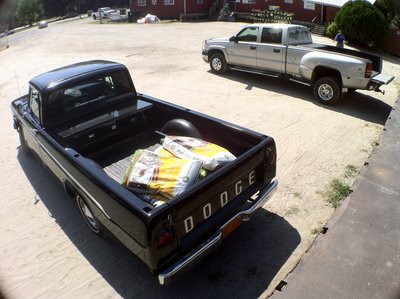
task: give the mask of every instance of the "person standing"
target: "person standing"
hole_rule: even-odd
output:
[[[337,34],[334,39],[336,42],[336,46],[342,48],[344,48],[344,44],[345,38],[340,29],[339,32]]]

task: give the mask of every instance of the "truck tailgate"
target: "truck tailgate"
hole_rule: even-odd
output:
[[[382,74],[378,74],[378,75],[372,78],[371,81],[381,85],[385,85],[390,83],[395,77],[390,75]]]

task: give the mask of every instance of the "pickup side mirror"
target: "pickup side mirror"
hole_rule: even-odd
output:
[[[237,43],[238,41],[238,37],[236,36],[232,36],[229,40],[230,42],[234,42]]]

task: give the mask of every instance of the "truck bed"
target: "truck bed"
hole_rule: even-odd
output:
[[[355,50],[343,48],[323,44],[319,44],[313,43],[314,44],[309,44],[303,45],[303,46],[315,49],[331,52],[347,55],[353,56],[365,59],[371,60],[372,62],[372,66],[373,70],[380,73],[382,70],[382,59],[378,56],[368,53],[364,52],[360,52]]]
[[[121,183],[129,166],[131,162],[133,153],[132,154],[131,150],[128,152],[126,152],[125,156],[121,158],[121,159],[103,167],[102,166],[103,169],[109,177],[116,181],[116,182]],[[160,144],[156,143],[155,145],[145,148],[151,151]]]
[[[103,169],[107,174],[108,176],[114,180],[119,183],[121,183],[128,168],[131,160],[131,156],[128,156],[118,161],[103,168]]]
[[[151,150],[160,143],[161,136],[154,131],[148,130],[135,136],[126,139],[92,153],[86,156],[87,158],[96,162],[111,178],[120,183],[124,176],[132,157],[136,150],[141,149],[147,149]]]

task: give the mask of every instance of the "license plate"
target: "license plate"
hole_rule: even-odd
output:
[[[232,220],[222,228],[222,238],[225,238],[236,229],[239,227],[242,221],[242,216],[240,215],[238,216]]]

